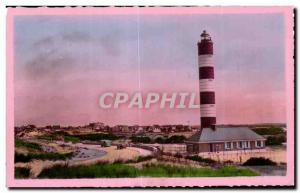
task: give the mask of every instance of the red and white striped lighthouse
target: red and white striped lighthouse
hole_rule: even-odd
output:
[[[199,75],[200,97],[200,106],[201,124],[201,128],[214,128],[216,121],[216,113],[215,96],[214,73],[213,50],[213,43],[209,34],[204,30],[201,36],[201,40],[198,44],[198,53]]]

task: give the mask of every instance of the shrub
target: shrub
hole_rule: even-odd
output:
[[[27,168],[15,167],[15,178],[18,179],[28,178],[30,174],[30,170]]]
[[[132,141],[132,142],[137,143],[151,143],[151,141],[150,137],[144,136],[139,137],[135,136],[134,136],[130,138]]]
[[[280,127],[271,126],[271,127],[256,128],[252,130],[254,131],[258,134],[263,135],[275,135],[284,133],[284,130]]]
[[[150,155],[148,156],[138,156],[137,161],[137,162],[141,162],[150,160],[154,158],[154,157]]]
[[[155,140],[155,143],[164,144],[165,142],[165,138],[161,137],[157,137]]]
[[[214,164],[217,162],[215,160],[208,158],[203,158],[199,156],[195,155],[196,156],[187,156],[186,159],[187,159],[199,162],[210,164]]]
[[[28,162],[35,159],[40,160],[65,160],[72,157],[73,156],[73,152],[69,153],[62,154],[58,153],[48,152],[50,153],[30,153],[27,155],[16,153],[15,154],[15,163],[20,162]]]
[[[168,138],[165,138],[159,137],[155,139],[155,142],[161,144],[173,144],[180,143],[184,143],[184,142],[186,139],[186,137],[181,135],[174,135]]]
[[[15,146],[18,147],[25,147],[31,149],[38,150],[42,150],[41,146],[39,144],[25,141],[17,138],[15,140]]]
[[[20,162],[28,162],[32,159],[28,156],[23,154],[15,153],[14,159],[15,163]]]
[[[177,153],[173,156],[177,158],[182,158],[183,156],[181,154]]]
[[[266,144],[267,145],[280,145],[285,142],[286,142],[286,137],[284,135],[281,135],[277,136],[271,136],[267,137]]]
[[[183,143],[186,139],[186,137],[181,135],[176,135],[172,136],[166,139],[166,143]]]
[[[36,137],[39,139],[52,141],[53,140],[57,140],[58,139],[57,136],[48,134],[43,135]]]
[[[65,136],[69,135],[69,133],[64,131],[55,131],[54,135],[61,135]]]
[[[126,161],[120,158],[118,159],[116,159],[113,163],[117,164],[124,163]]]
[[[92,134],[77,135],[73,135],[73,137],[76,137],[80,139],[81,140],[89,140],[93,141],[106,140],[116,140],[120,138],[120,137],[117,136],[111,133],[90,133]]]
[[[253,166],[268,165],[277,165],[276,163],[269,159],[261,157],[254,157],[249,159],[244,163],[242,164],[245,166]]]

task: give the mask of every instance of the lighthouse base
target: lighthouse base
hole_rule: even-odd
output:
[[[212,125],[213,127],[216,123],[216,117],[201,117],[201,128],[212,128]]]

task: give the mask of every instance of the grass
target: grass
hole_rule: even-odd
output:
[[[18,179],[28,178],[30,173],[30,170],[27,168],[15,167],[15,178]]]
[[[46,140],[50,141],[57,140],[57,136],[49,134],[45,134],[45,135],[38,136],[37,138],[39,139]]]
[[[69,142],[76,143],[80,142],[80,138],[72,136],[64,136],[64,141]]]
[[[26,155],[18,153],[15,153],[15,163],[20,162],[28,162],[35,159],[38,160],[65,160],[73,156],[73,153],[67,153],[63,154],[50,152],[48,153],[30,153]]]
[[[244,169],[238,168],[231,166],[226,166],[218,169],[202,168],[197,168],[186,166],[182,167],[178,166],[173,166],[164,164],[160,164],[156,165],[152,164],[145,165],[142,169],[138,169],[132,166],[120,163],[115,163],[113,164],[97,164],[86,166],[74,166],[70,167],[66,166],[55,166],[51,168],[45,169],[40,173],[38,177],[41,178],[64,179],[65,178],[113,178],[136,177],[142,177],[140,176],[149,177],[211,177],[234,176],[255,176],[259,175],[259,174],[249,169]]]
[[[16,138],[15,141],[15,146],[18,147],[23,147],[35,150],[42,150],[42,148],[39,144],[30,142],[27,142],[23,140]]]

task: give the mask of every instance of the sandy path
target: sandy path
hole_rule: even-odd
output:
[[[129,148],[121,149],[118,150],[116,146],[113,146],[109,147],[103,147],[105,148],[99,147],[96,149],[104,151],[107,153],[105,155],[94,159],[86,160],[72,163],[72,165],[93,164],[93,163],[102,162],[109,162],[111,163],[118,160],[123,160],[123,161],[137,158],[140,154],[137,150]]]
[[[148,156],[152,155],[152,152],[148,150],[143,149],[134,147],[129,147],[126,149],[131,149],[131,150],[139,152],[140,156]]]
[[[82,165],[86,165],[93,164],[99,162],[111,162],[109,163],[119,160],[124,160],[122,161],[135,159],[139,156],[146,156],[151,155],[151,151],[133,147],[123,148],[125,149],[119,149],[118,150],[116,146],[106,147],[101,147],[98,145],[76,144],[73,144],[72,147],[77,147],[90,149],[95,150],[105,151],[107,153],[104,155],[102,155],[98,157],[93,157],[92,159],[82,160],[57,161],[43,160],[45,161],[39,160],[35,160],[28,163],[16,163],[15,166],[18,167],[25,167],[30,168],[30,178],[36,178],[43,169],[52,167],[56,165],[63,165],[67,164],[70,166]]]

